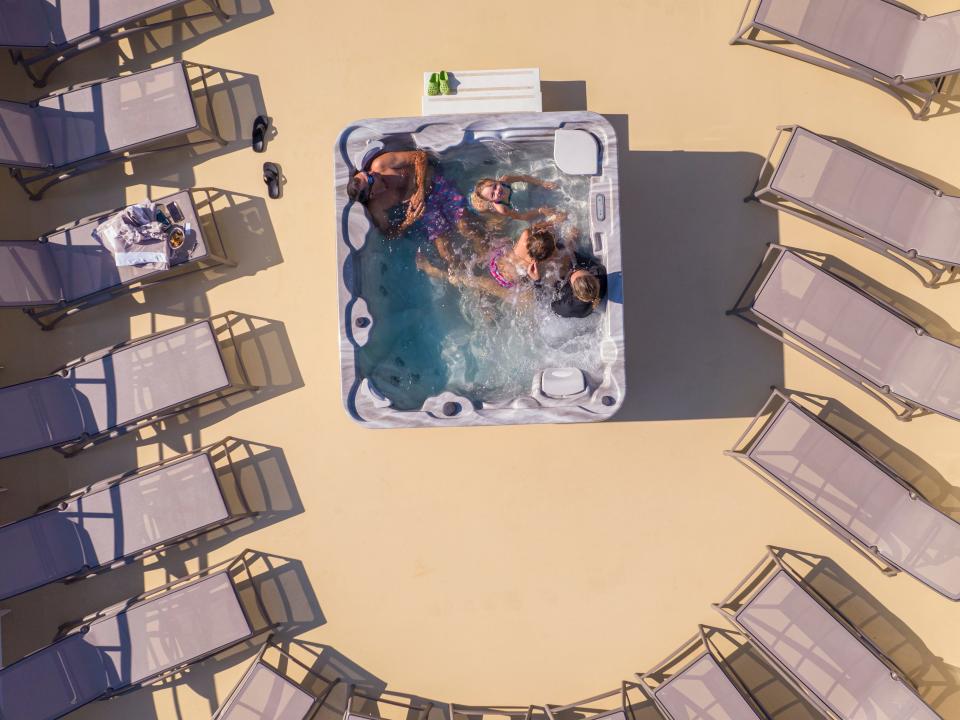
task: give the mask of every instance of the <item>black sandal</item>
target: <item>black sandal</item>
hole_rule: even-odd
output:
[[[270,125],[269,118],[261,115],[255,119],[254,124],[252,138],[252,146],[254,151],[258,153],[262,153],[266,150],[268,138],[267,136]]]
[[[269,197],[272,199],[278,199],[282,197],[283,193],[283,185],[286,181],[283,175],[281,165],[271,162],[266,162],[263,166],[263,179],[268,188]]]

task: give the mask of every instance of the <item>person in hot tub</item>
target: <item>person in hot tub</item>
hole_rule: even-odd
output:
[[[554,208],[543,207],[522,211],[515,209],[512,204],[514,190],[513,183],[524,182],[528,187],[538,186],[548,190],[557,190],[559,186],[555,183],[527,175],[504,175],[498,178],[483,178],[477,182],[470,196],[470,204],[479,216],[493,226],[503,226],[507,218],[524,221],[532,221],[540,217],[548,217],[557,213]]]
[[[481,241],[466,215],[466,201],[453,184],[433,168],[425,150],[409,151],[388,151],[376,155],[365,170],[357,171],[347,184],[347,192],[349,199],[364,204],[377,228],[391,239],[400,237],[418,223],[422,224],[431,243],[435,244],[443,257],[448,260],[451,256],[450,243],[452,234],[458,232],[476,243]]]
[[[554,313],[564,318],[584,318],[593,313],[606,295],[607,289],[606,268],[596,260],[576,253],[573,265],[563,280],[555,285],[551,306]]]
[[[515,242],[505,241],[495,246],[490,252],[488,258],[479,269],[480,273],[476,275],[467,270],[459,271],[452,267],[447,271],[433,265],[422,252],[418,252],[416,262],[418,269],[435,278],[444,279],[452,284],[472,288],[503,299],[532,295],[531,291],[541,280],[544,268],[553,261],[557,260],[558,247],[552,228],[545,224],[531,226],[523,231]]]

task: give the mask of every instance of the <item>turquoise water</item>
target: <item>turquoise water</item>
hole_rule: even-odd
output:
[[[601,313],[580,320],[555,317],[547,301],[522,306],[425,276],[414,264],[418,247],[436,264],[441,264],[425,233],[414,228],[407,236],[389,241],[378,231],[372,228],[356,265],[362,292],[375,322],[368,344],[358,351],[359,374],[366,378],[400,410],[419,409],[427,398],[448,390],[478,401],[499,402],[529,393],[535,374],[546,367],[576,367],[595,375],[603,371],[599,353]],[[570,215],[563,232],[567,237],[577,226],[585,239],[589,231],[586,208],[589,187],[587,178],[561,176],[552,162],[552,143],[471,143],[439,154],[437,171],[452,181],[465,198],[479,178],[521,173],[560,183],[557,192],[515,185],[513,206],[520,211],[545,205],[563,208]],[[492,237],[517,237],[527,224],[510,220],[509,226],[489,232]],[[488,257],[471,257],[472,265],[486,262]]]

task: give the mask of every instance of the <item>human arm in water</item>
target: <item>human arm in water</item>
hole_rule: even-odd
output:
[[[558,184],[550,181],[546,181],[529,175],[504,175],[499,180],[504,183],[509,184],[516,182],[524,182],[542,187],[548,190],[556,190],[560,187]]]
[[[457,273],[447,272],[434,265],[423,255],[422,251],[418,251],[416,258],[416,264],[417,268],[432,278],[444,280],[455,286],[474,289],[496,297],[502,300],[507,300],[518,297],[517,293],[496,283],[491,277],[481,276],[475,276],[468,273]],[[518,299],[523,300],[523,292]]]

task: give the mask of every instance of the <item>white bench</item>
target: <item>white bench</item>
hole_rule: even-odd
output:
[[[448,71],[452,95],[427,96],[427,86],[432,72],[424,73],[423,82],[422,115],[470,113],[542,112],[542,100],[539,67],[482,71]]]

